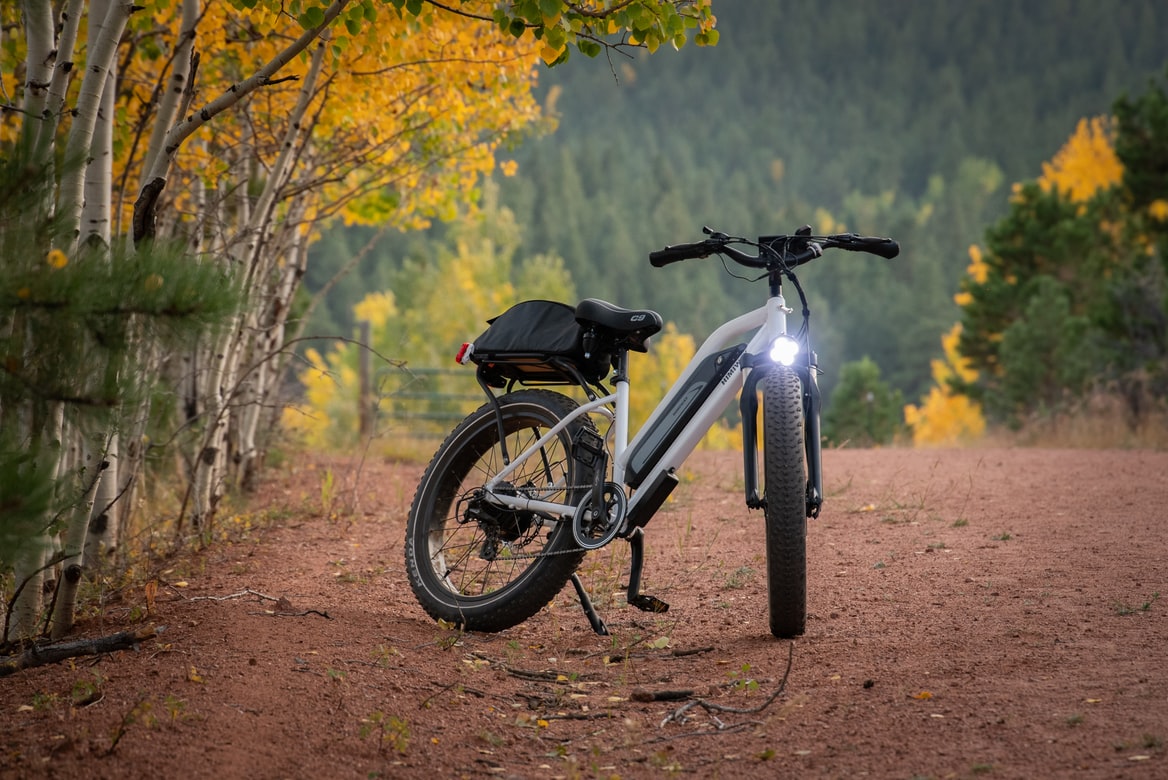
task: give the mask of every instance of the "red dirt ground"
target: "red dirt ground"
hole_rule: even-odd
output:
[[[421,467],[396,464],[301,463],[274,477],[248,519],[254,528],[165,573],[147,620],[167,629],[132,651],[24,671],[0,681],[0,778],[612,777],[1155,778],[1168,776],[1168,598],[1168,452],[1009,449],[925,450],[886,449],[825,452],[827,505],[809,529],[809,631],[794,643],[767,634],[761,518],[743,507],[738,455],[698,453],[674,497],[649,527],[646,590],[673,604],[667,615],[642,614],[622,603],[628,548],[622,541],[589,556],[582,572],[613,635],[593,635],[570,589],[526,624],[498,635],[462,634],[432,622],[415,603],[404,576],[402,546],[405,515]],[[127,628],[146,605],[145,589],[136,588],[82,626],[90,637]],[[691,691],[677,701],[641,701],[647,692]],[[335,488],[321,492],[329,471]]]

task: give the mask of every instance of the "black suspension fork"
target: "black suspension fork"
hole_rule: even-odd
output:
[[[820,414],[821,404],[821,397],[817,381],[818,369],[816,352],[809,350],[807,363],[799,369],[803,395],[804,431],[804,439],[808,477],[807,494],[807,517],[814,518],[818,516],[823,502]]]
[[[759,509],[765,507],[765,500],[759,492],[758,463],[758,415],[759,405],[757,385],[763,375],[762,370],[758,370],[764,362],[754,355],[744,354],[741,358],[741,368],[748,371],[740,395],[739,401],[743,435],[743,470],[746,504],[751,509]]]
[[[821,398],[817,382],[818,367],[816,354],[809,351],[807,363],[794,368],[801,382],[804,423],[804,441],[807,472],[806,505],[807,517],[818,517],[823,499],[822,482],[820,416]],[[758,384],[766,375],[765,367],[772,365],[766,358],[743,354],[743,367],[755,369],[748,372],[740,397],[740,411],[743,428],[743,454],[745,499],[748,508],[757,509],[765,507],[766,499],[759,492],[758,465]]]

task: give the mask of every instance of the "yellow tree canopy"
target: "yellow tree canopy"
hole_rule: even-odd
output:
[[[942,338],[944,359],[931,361],[934,385],[919,406],[909,404],[905,408],[905,420],[912,432],[914,446],[930,445],[935,446],[953,445],[979,438],[984,433],[985,421],[979,405],[966,396],[954,392],[950,386],[950,380],[956,378],[968,383],[976,379],[977,372],[970,367],[968,360],[959,354],[958,347],[962,326],[958,322]],[[974,256],[974,265],[980,259]]]
[[[167,150],[178,169],[170,171],[164,204],[193,219],[203,207],[217,208],[215,190],[259,190],[280,151],[295,143],[298,169],[286,192],[314,191],[313,203],[300,220],[339,215],[348,220],[416,226],[429,215],[449,216],[494,162],[493,153],[502,139],[533,124],[540,115],[531,93],[539,63],[563,62],[571,46],[593,57],[605,47],[683,45],[690,36],[701,46],[718,40],[710,0],[582,0],[517,0],[501,3],[490,0],[228,0],[145,0],[136,6],[121,46],[115,144],[115,223],[124,231],[144,176],[142,166],[159,103],[170,93],[184,91],[179,134],[170,139]],[[19,73],[26,52],[18,7],[4,3],[0,19],[13,34],[0,38],[0,100],[14,107],[24,87]],[[311,143],[289,137],[288,123],[304,86],[313,94],[302,128],[311,130]],[[85,8],[72,73],[84,72],[89,0],[77,0],[69,9]],[[308,85],[311,40],[328,48],[324,66]],[[0,141],[12,141],[20,122],[0,124]],[[189,75],[172,84],[169,78],[189,69]],[[67,128],[69,98],[60,114]],[[181,45],[192,40],[193,55]]]
[[[1074,133],[1050,161],[1042,163],[1042,174],[1037,181],[1044,192],[1049,192],[1053,189],[1065,194],[1073,202],[1080,203],[1090,199],[1097,191],[1109,189],[1122,181],[1123,166],[1114,149],[1114,120],[1110,117],[1081,118]]]
[[[341,26],[324,37],[324,66],[312,86],[304,83],[310,65],[307,56],[291,60],[276,78],[201,128],[176,161],[168,190],[178,213],[194,214],[198,193],[244,186],[253,191],[262,187],[277,155],[287,142],[289,118],[306,85],[313,91],[303,122],[312,135],[296,149],[297,165],[285,192],[314,194],[306,220],[337,215],[349,221],[417,226],[429,215],[448,216],[493,166],[496,146],[507,136],[536,122],[540,109],[531,94],[539,59],[535,40],[518,40],[493,26],[452,13],[431,13],[423,20],[366,2],[350,4]],[[257,3],[244,14],[224,3],[208,4],[197,28],[198,69],[195,104],[237,83],[274,58],[301,29],[301,23],[272,3]],[[124,77],[130,96],[120,104],[123,164],[140,164],[143,148],[132,149],[136,121],[151,103],[169,51],[137,46]],[[136,24],[178,36],[173,4],[160,0]],[[133,192],[127,192],[122,203],[132,204]],[[294,15],[300,4],[288,5]]]

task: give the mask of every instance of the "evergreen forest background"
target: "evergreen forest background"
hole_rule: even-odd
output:
[[[721,0],[716,5],[720,43],[715,47],[587,60],[579,56],[542,74],[540,89],[546,112],[559,120],[554,132],[516,140],[510,151],[517,173],[495,178],[496,190],[484,202],[488,220],[515,225],[516,257],[561,257],[577,297],[600,297],[628,307],[651,307],[699,341],[715,324],[761,302],[762,289],[727,275],[716,260],[652,270],[646,259],[650,249],[699,238],[702,225],[745,237],[792,231],[806,222],[819,232],[845,230],[895,237],[903,248],[894,261],[836,252],[799,274],[810,296],[825,397],[830,397],[844,364],[869,358],[893,390],[914,401],[930,386],[930,361],[941,355],[941,337],[961,316],[955,300],[973,246],[1007,212],[1012,184],[1035,177],[1083,118],[1109,113],[1116,98],[1145,91],[1151,79],[1164,75],[1168,4],[1154,0],[1101,3],[1090,0],[907,0],[890,4],[846,0]],[[457,218],[422,233],[386,233],[365,256],[359,253],[377,231],[367,227],[334,227],[314,245],[306,279],[307,293],[327,292],[311,311],[306,334],[352,336],[355,305],[373,290],[396,290],[400,306],[408,306],[409,277],[423,273],[461,234]],[[341,268],[358,258],[352,273],[330,282]]]

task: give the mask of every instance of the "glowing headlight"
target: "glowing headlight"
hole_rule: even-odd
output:
[[[773,361],[785,366],[792,366],[799,351],[799,345],[797,341],[789,336],[784,335],[777,338],[772,344],[770,351],[770,356]]]

